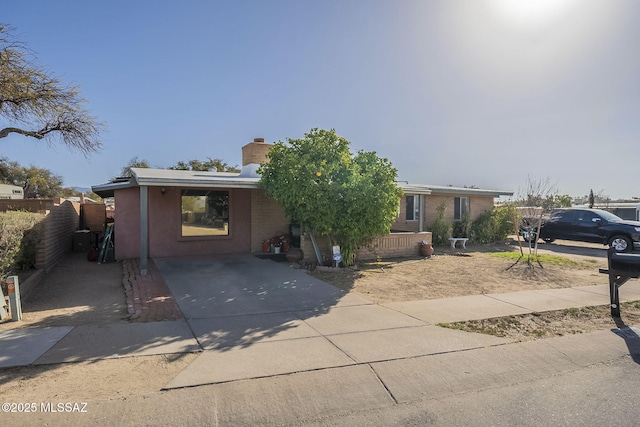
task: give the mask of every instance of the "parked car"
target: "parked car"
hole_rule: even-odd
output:
[[[596,243],[608,245],[618,252],[625,252],[633,250],[640,250],[640,222],[624,220],[609,212],[597,209],[569,208],[553,210],[549,216],[543,218],[539,236],[536,236],[537,227],[533,225],[535,218],[524,218],[520,230],[522,236],[528,241],[540,238],[547,242],[551,242],[557,239]]]

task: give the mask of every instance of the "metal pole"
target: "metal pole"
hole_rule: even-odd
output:
[[[420,194],[419,197],[419,232],[423,232],[424,231],[423,227],[424,219],[424,195]]]
[[[148,257],[148,186],[140,186],[140,262],[140,273],[143,277],[147,275]]]

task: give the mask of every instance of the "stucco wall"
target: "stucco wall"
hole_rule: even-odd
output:
[[[229,194],[230,210],[230,227],[228,236],[191,237],[187,238],[181,236],[181,189],[176,187],[168,187],[163,195],[160,187],[148,187],[148,241],[150,257],[184,256],[204,254],[244,253],[250,252],[251,226],[251,190],[239,189],[231,189]],[[115,247],[116,259],[138,258],[140,249],[140,222],[139,187],[116,191],[116,200],[118,215],[115,226]]]
[[[140,223],[139,188],[129,188],[125,189],[115,190],[115,197],[118,213],[114,230],[115,237],[114,241],[115,251],[115,258],[119,260],[139,257],[140,247]]]

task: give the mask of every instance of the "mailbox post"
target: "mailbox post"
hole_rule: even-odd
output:
[[[617,253],[614,248],[609,248],[608,253],[608,269],[600,269],[599,272],[608,274],[609,280],[611,316],[615,317],[620,317],[619,288],[630,279],[635,278],[640,278],[640,253]]]

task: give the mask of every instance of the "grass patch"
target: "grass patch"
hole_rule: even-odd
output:
[[[518,259],[529,260],[532,262],[536,262],[565,267],[577,267],[580,265],[578,262],[562,256],[548,254],[528,255],[529,254],[522,255],[518,252],[491,252],[487,255],[516,262]]]

